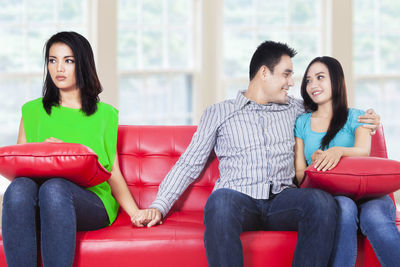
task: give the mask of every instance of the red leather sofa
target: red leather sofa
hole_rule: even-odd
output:
[[[218,162],[215,155],[211,155],[207,166],[195,183],[188,188],[175,205],[161,225],[150,228],[136,228],[132,226],[126,213],[121,211],[113,225],[104,229],[85,232],[78,232],[76,249],[75,266],[94,266],[98,267],[123,266],[145,266],[150,267],[169,266],[173,267],[180,266],[207,266],[207,262],[203,242],[203,209],[207,199],[210,194],[219,175],[218,170]],[[196,128],[195,126],[120,126],[118,136],[118,150],[121,169],[131,192],[140,207],[145,208],[151,204],[155,197],[160,183],[179,157],[186,149]],[[296,244],[297,232],[275,231],[244,232],[241,237],[244,250],[245,266],[291,266],[292,258]],[[358,250],[357,267],[364,267],[380,266],[368,241],[360,235]],[[381,130],[373,137],[372,156],[387,157],[386,148],[383,132]],[[6,266],[2,240],[0,236],[0,266]],[[397,222],[400,230],[400,217],[398,213]]]

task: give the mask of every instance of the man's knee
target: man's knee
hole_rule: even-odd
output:
[[[233,205],[232,198],[233,190],[227,189],[218,189],[211,194],[208,199],[205,208],[205,215],[212,215],[214,216],[222,214],[230,214],[232,210],[232,203]]]
[[[211,194],[208,199],[205,207],[204,218],[204,222],[207,228],[207,224],[230,224],[236,221],[241,221],[242,216],[241,211],[246,204],[245,204],[249,197],[239,192],[229,189],[218,189]]]
[[[308,189],[306,192],[306,197],[303,198],[304,203],[304,207],[306,214],[306,216],[310,216],[316,220],[329,223],[333,221],[336,222],[338,212],[337,205],[333,197],[328,193],[324,191],[316,189]]]

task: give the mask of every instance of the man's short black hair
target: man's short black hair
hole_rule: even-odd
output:
[[[250,80],[252,80],[260,68],[265,65],[272,73],[274,71],[274,67],[279,63],[282,56],[287,55],[292,58],[298,53],[294,49],[289,47],[286,43],[283,43],[271,41],[266,41],[261,43],[258,47],[254,53],[250,62],[249,72],[249,76]]]

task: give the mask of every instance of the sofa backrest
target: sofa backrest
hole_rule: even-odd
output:
[[[118,135],[118,143],[117,148],[119,156],[119,164],[129,188],[137,203],[141,208],[145,208],[149,206],[155,198],[158,190],[158,186],[175,163],[186,149],[190,142],[193,135],[197,128],[196,126],[119,126]],[[218,167],[218,162],[213,152],[204,170],[199,177],[185,192],[174,205],[174,210],[203,210],[205,203],[213,188],[215,183],[219,176]]]
[[[370,156],[375,157],[379,157],[386,158],[388,157],[387,152],[385,139],[384,134],[383,127],[384,126],[380,125],[377,130],[375,135],[373,137],[372,135],[371,145],[371,149]]]
[[[196,126],[131,126],[121,125],[118,131],[118,143],[117,148],[119,156],[119,165],[130,190],[140,208],[146,208],[151,204],[157,193],[159,185],[169,171],[189,144],[193,135],[197,128]],[[174,206],[173,210],[194,210],[202,211],[205,205],[207,199],[213,188],[215,183],[219,176],[218,165],[218,161],[215,156],[214,152],[212,152],[208,163],[198,179],[187,189]],[[372,138],[371,156],[383,157],[387,157],[385,141],[382,126]]]

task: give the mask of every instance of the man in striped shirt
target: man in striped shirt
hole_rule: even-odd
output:
[[[150,207],[154,219],[147,225],[150,227],[161,222],[175,202],[188,186],[198,177],[206,163],[210,153],[213,149],[219,160],[220,177],[216,183],[215,187],[206,204],[204,221],[206,229],[204,239],[209,266],[243,266],[243,256],[240,235],[243,231],[262,230],[298,231],[297,244],[293,260],[293,266],[327,266],[333,242],[336,223],[336,203],[330,194],[316,189],[299,189],[292,183],[295,175],[294,164],[294,124],[297,117],[304,112],[302,101],[287,96],[289,88],[293,85],[293,70],[292,57],[297,53],[285,44],[270,41],[266,41],[259,46],[252,57],[250,65],[250,81],[247,91],[240,92],[235,100],[229,100],[212,105],[206,109],[190,144],[160,185],[157,197]]]

